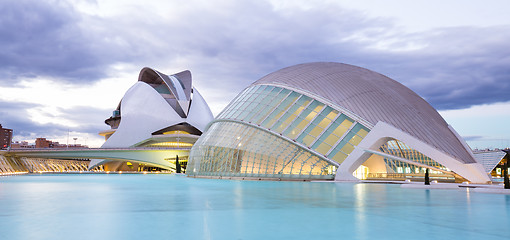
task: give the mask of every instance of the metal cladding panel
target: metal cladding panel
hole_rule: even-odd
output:
[[[422,98],[405,86],[381,74],[363,68],[341,63],[323,62],[301,64],[285,68],[267,75],[254,83],[253,85],[273,84],[301,90],[322,97],[350,111],[374,125],[380,121],[388,123],[446,153],[464,163],[475,163],[476,161],[464,147],[462,143],[448,127],[448,125],[433,107]]]

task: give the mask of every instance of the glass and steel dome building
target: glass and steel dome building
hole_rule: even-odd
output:
[[[340,63],[321,62],[296,65],[279,70],[260,79],[244,90],[208,125],[207,129],[191,149],[187,172],[190,177],[218,177],[295,180],[333,179],[350,181],[371,176],[424,175],[426,169],[439,176],[452,176],[457,179],[480,183],[490,181],[481,164],[476,161],[469,147],[444,120],[431,105],[407,87],[383,75],[360,67]]]

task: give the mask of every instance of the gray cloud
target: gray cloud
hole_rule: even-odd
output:
[[[49,139],[56,138],[60,136],[66,135],[68,131],[96,134],[100,131],[104,130],[108,128],[104,123],[103,119],[106,119],[110,111],[89,107],[76,107],[72,109],[57,109],[64,114],[59,117],[80,123],[79,126],[70,128],[56,122],[42,124],[36,121],[32,121],[28,118],[27,109],[42,106],[38,104],[8,102],[0,101],[0,123],[3,127],[13,129],[14,131],[14,135],[18,138],[29,140],[34,140],[38,137],[45,137]]]
[[[0,101],[0,106],[2,106],[0,109],[0,122],[3,127],[13,129],[13,134],[20,137],[25,138],[32,138],[50,135],[54,135],[59,133],[63,131],[63,127],[59,125],[55,124],[41,124],[37,122],[33,122],[28,118],[27,109],[39,106],[38,104],[24,103],[8,102]]]
[[[0,74],[1,72],[0,83],[4,84],[14,84],[19,77],[28,78],[39,76],[50,77],[63,81],[80,83],[94,81],[103,77],[108,65],[127,55],[122,53],[127,51],[119,50],[93,30],[84,28],[83,23],[83,17],[67,1],[54,1],[8,0],[0,2]]]
[[[510,60],[507,42],[510,37],[509,26],[479,28],[471,27],[446,28],[433,31],[409,34],[401,31],[388,19],[372,19],[354,11],[350,11],[326,4],[309,9],[292,9],[285,11],[278,11],[265,2],[236,2],[229,5],[228,11],[214,11],[198,7],[179,13],[187,21],[169,22],[163,20],[153,25],[139,25],[135,31],[158,40],[146,42],[147,52],[153,57],[144,58],[156,67],[169,73],[190,67],[200,88],[200,81],[208,81],[206,89],[201,88],[207,97],[210,91],[222,94],[210,94],[216,100],[220,96],[231,99],[242,89],[261,77],[271,72],[290,65],[306,62],[323,61],[336,61],[362,66],[384,74],[408,86],[430,102],[435,107],[440,110],[464,108],[474,105],[510,101],[510,95],[504,93],[510,91]],[[385,49],[373,48],[382,42],[389,42]],[[419,47],[409,50],[404,47],[414,45]],[[159,32],[155,29],[168,29]],[[166,46],[158,41],[165,41]],[[361,35],[366,39],[355,37]]]
[[[317,61],[337,61],[361,66],[377,71],[405,84],[425,98],[435,107],[441,110],[463,108],[478,104],[508,101],[510,96],[504,93],[510,91],[510,61],[507,41],[510,37],[508,26],[485,28],[452,28],[409,34],[401,31],[388,19],[370,18],[356,11],[346,10],[331,4],[318,5],[312,8],[294,8],[278,10],[267,2],[240,1],[220,3],[214,9],[209,6],[197,3],[179,8],[170,19],[158,14],[149,14],[150,9],[141,8],[144,14],[131,12],[108,17],[83,14],[74,9],[71,5],[58,1],[8,1],[1,3],[4,14],[0,17],[1,67],[4,81],[21,76],[54,76],[61,80],[79,83],[99,80],[107,74],[111,65],[117,63],[128,63],[139,67],[150,66],[168,73],[191,69],[199,85],[203,81],[205,95],[221,101],[208,92],[225,92],[221,96],[231,98],[243,88],[268,73],[293,64]],[[413,44],[426,46],[413,50],[394,51]],[[372,48],[387,41],[386,49]]]
[[[510,51],[507,47],[507,41],[510,37],[510,26],[500,26],[502,27],[472,28],[449,28],[441,29],[431,32],[420,33],[421,41],[426,43],[427,47],[406,53],[389,54],[384,64],[379,63],[376,69],[405,84],[426,99],[435,107],[440,110],[465,108],[475,105],[509,101],[510,95],[504,93],[510,91],[510,58],[508,58]]]
[[[462,136],[462,138],[466,141],[476,141],[483,140],[484,138],[484,136]]]
[[[103,122],[111,115],[112,111],[108,110],[100,109],[92,107],[75,107],[72,109],[61,109],[63,113],[63,118],[68,119],[75,122],[81,123],[80,125],[69,130],[80,132],[85,132],[95,134],[99,132],[111,128]]]
[[[445,28],[427,32],[407,33],[399,28],[389,19],[371,18],[359,12],[344,9],[332,4],[318,4],[314,7],[277,9],[265,1],[229,1],[215,2],[214,6],[192,1],[181,2],[171,9],[153,9],[151,4],[143,4],[129,11],[103,16],[84,13],[64,1],[12,1],[0,2],[0,85],[13,84],[18,77],[48,76],[60,81],[87,84],[113,74],[112,65],[118,63],[128,64],[137,68],[149,66],[169,74],[188,69],[192,71],[195,84],[210,104],[225,104],[242,89],[267,74],[287,66],[305,62],[326,61],[344,62],[377,71],[408,86],[440,110],[464,108],[474,105],[510,101],[510,49],[506,46],[510,37],[510,26],[478,28],[470,27]],[[68,130],[58,125],[41,125],[15,115],[23,115],[23,110],[2,107],[2,124],[8,128],[8,123],[14,124],[21,134],[60,132]],[[66,117],[83,124],[79,131],[94,132],[104,129],[103,121],[111,113],[91,107],[65,111]],[[20,103],[17,107],[22,109],[27,107]],[[136,82],[136,71],[132,80]]]

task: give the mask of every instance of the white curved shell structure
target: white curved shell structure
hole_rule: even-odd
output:
[[[213,120],[213,116],[207,104],[198,91],[192,85],[191,74],[188,70],[172,75],[166,75],[150,68],[143,68],[140,73],[138,81],[126,92],[113,116],[105,121],[112,129],[101,133],[108,139],[101,148],[117,148],[167,146],[182,149],[187,147],[188,150],[205,129],[206,125]],[[91,163],[90,167],[102,164],[102,160]]]
[[[192,88],[191,81],[191,73],[187,71],[174,75],[168,76],[149,68],[144,68],[140,74],[139,81],[132,86],[126,93],[122,99],[120,105],[121,120],[117,129],[106,141],[102,147],[105,148],[111,148],[130,147],[141,141],[152,137],[152,133],[162,129],[168,127],[181,123],[188,123],[199,130],[203,132],[207,124],[214,118],[211,111],[203,98],[196,89]]]

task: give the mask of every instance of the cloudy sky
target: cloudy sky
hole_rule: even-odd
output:
[[[67,135],[78,138],[77,143],[98,147],[104,140],[96,133],[109,127],[103,123],[110,115],[127,89],[136,82],[140,70],[147,65],[169,75],[187,69],[191,70],[195,84],[216,115],[241,90],[264,75],[290,65],[307,62],[330,61],[353,64],[379,72],[404,84],[431,103],[473,148],[498,147],[510,147],[510,8],[510,1],[452,0],[321,1],[205,0],[138,1],[124,0],[2,0],[0,4],[0,125],[14,129],[14,140],[34,141],[35,137],[43,137],[63,143],[67,142]]]

